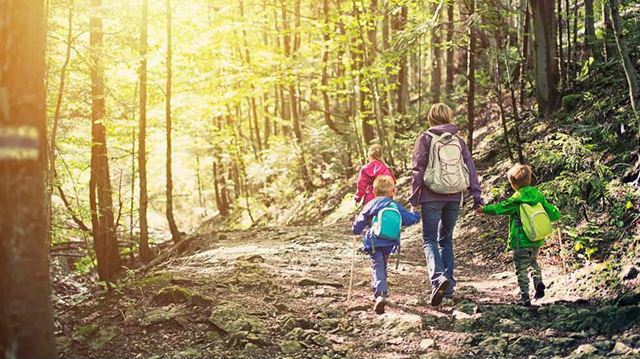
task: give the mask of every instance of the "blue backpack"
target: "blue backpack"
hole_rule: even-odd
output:
[[[379,238],[396,241],[400,241],[400,234],[402,223],[402,218],[397,205],[392,201],[387,207],[380,209],[372,221],[372,229],[375,236]]]

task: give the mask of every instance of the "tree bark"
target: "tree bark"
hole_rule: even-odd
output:
[[[475,113],[475,61],[476,43],[475,24],[471,23],[469,26],[468,34],[469,38],[468,57],[467,64],[467,78],[468,82],[467,91],[467,117],[468,131],[467,144],[471,153],[473,150],[474,121]],[[473,16],[475,12],[475,0],[469,0],[469,16]]]
[[[634,64],[630,58],[629,53],[623,32],[623,23],[619,11],[619,0],[608,0],[609,2],[614,33],[619,55],[620,55],[622,62],[629,89],[629,96],[632,108],[637,118],[640,118],[640,86],[637,73],[635,69]]]
[[[140,52],[141,60],[139,73],[140,81],[140,97],[138,147],[138,161],[139,179],[140,183],[139,188],[139,211],[140,233],[140,242],[139,247],[141,260],[146,264],[153,259],[153,253],[149,246],[147,215],[148,198],[147,193],[146,152],[147,92],[147,56],[148,46],[147,42],[148,30],[148,0],[142,0],[142,7],[140,37]]]
[[[615,39],[613,27],[610,13],[608,0],[602,1],[602,8],[604,28],[604,42],[605,58],[608,62],[617,52],[617,47],[615,43]]]
[[[399,69],[397,83],[397,101],[396,110],[400,115],[404,115],[407,113],[409,98],[408,73],[407,64],[407,59],[406,54],[402,54],[399,63]],[[395,32],[403,31],[406,25],[408,16],[408,9],[406,5],[402,5],[399,14],[392,20],[393,30]]]
[[[523,43],[522,48],[520,69],[520,73],[519,77],[520,81],[520,108],[524,109],[525,95],[526,82],[527,82],[529,66],[529,49],[531,36],[530,33],[531,14],[529,9],[528,0],[524,0],[524,21],[522,41]]]
[[[558,33],[557,37],[558,39],[557,44],[559,60],[558,62],[559,72],[560,79],[562,79],[563,83],[566,82],[566,70],[564,53],[563,38],[563,28],[562,5],[562,0],[557,0],[557,12],[558,20],[557,25]]]
[[[441,98],[442,66],[442,51],[441,46],[440,31],[438,26],[439,22],[439,14],[435,14],[439,9],[439,3],[435,2],[432,5],[432,11],[437,21],[431,29],[431,53],[432,57],[431,76],[431,91],[432,103],[439,103]]]
[[[540,114],[544,116],[548,115],[554,111],[557,105],[559,95],[558,90],[558,84],[559,78],[555,52],[556,48],[554,35],[555,29],[553,22],[554,18],[553,2],[541,0],[530,0],[531,11],[533,16],[534,38],[536,91]]]
[[[49,166],[47,176],[48,180],[47,195],[46,202],[48,218],[48,242],[51,243],[52,227],[52,203],[51,203],[53,191],[56,184],[55,173],[56,151],[56,141],[57,133],[60,117],[62,101],[64,93],[66,80],[67,70],[69,64],[73,39],[73,19],[74,1],[71,0],[69,4],[68,17],[68,22],[67,43],[64,61],[60,71],[60,77],[52,127],[49,143]]]
[[[172,85],[172,17],[171,0],[166,0],[167,43],[166,66],[167,74],[165,96],[165,116],[166,138],[166,213],[167,219],[172,236],[172,240],[177,243],[181,238],[181,234],[176,224],[173,211],[173,191],[172,168],[172,126],[171,107]]]
[[[330,99],[328,94],[329,76],[328,72],[329,62],[329,44],[331,40],[330,31],[329,0],[323,0],[323,21],[324,19],[323,27],[323,51],[322,64],[321,87],[321,91],[323,102],[324,121],[327,126],[336,133],[342,136],[344,133],[331,118],[331,110]]]
[[[448,46],[446,52],[446,94],[449,95],[453,93],[454,89],[454,48],[453,44],[454,36],[454,6],[453,2],[447,2],[447,24],[446,39]]]
[[[103,0],[91,0],[93,11],[90,21],[90,34],[91,94],[92,98],[91,117],[91,135],[92,139],[91,156],[90,198],[92,213],[92,229],[97,262],[97,269],[100,280],[107,282],[107,285],[114,280],[116,274],[119,270],[120,264],[119,251],[115,232],[112,193],[109,169],[106,127],[104,123],[105,105],[104,82],[104,71],[101,63],[103,47],[103,32],[102,19],[99,15]]]
[[[598,61],[602,61],[602,47],[596,36],[595,27],[595,22],[593,0],[585,0],[585,40],[591,56]]]
[[[45,181],[47,139],[46,135],[45,78],[45,27],[44,2],[0,0],[0,332],[0,353],[7,358],[56,358],[48,259]]]

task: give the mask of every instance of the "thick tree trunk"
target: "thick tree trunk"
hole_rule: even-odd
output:
[[[139,187],[139,211],[140,233],[140,242],[139,246],[141,260],[146,264],[153,259],[153,254],[149,246],[147,215],[148,198],[147,193],[146,152],[147,92],[147,56],[148,46],[147,42],[148,30],[148,0],[142,0],[142,8],[140,38],[140,48],[141,62],[139,72],[140,81],[139,126],[138,164],[140,186]]]
[[[610,5],[611,17],[617,46],[622,62],[629,89],[629,96],[632,108],[637,118],[640,118],[640,86],[637,73],[635,69],[634,64],[630,58],[627,46],[623,33],[623,23],[619,11],[619,0],[608,0]]]
[[[172,240],[177,243],[181,238],[181,234],[176,224],[173,211],[173,191],[172,168],[172,127],[171,106],[172,84],[172,17],[171,0],[166,0],[167,42],[166,67],[167,74],[165,96],[165,116],[166,138],[166,216],[172,236]]]
[[[90,200],[93,196],[92,217],[94,244],[97,261],[97,267],[99,278],[108,283],[113,281],[120,266],[119,250],[115,232],[112,193],[110,178],[108,158],[106,127],[104,123],[105,105],[104,82],[104,72],[102,68],[103,35],[102,18],[98,16],[102,5],[101,0],[92,0],[91,4],[94,9],[93,15],[90,20],[91,78],[92,87],[91,92],[92,99],[91,116],[91,133],[92,137],[91,156]]]
[[[467,92],[467,122],[468,126],[467,143],[469,149],[472,153],[473,149],[474,122],[475,114],[475,63],[476,41],[475,24],[469,24],[469,41],[467,67],[467,77],[468,81]],[[473,16],[475,12],[475,0],[469,0],[469,15]]]
[[[446,52],[446,94],[449,95],[453,93],[454,89],[454,47],[452,43],[454,38],[454,6],[453,2],[448,2],[447,7],[447,24],[446,39],[448,46]]]
[[[540,114],[544,116],[549,115],[556,107],[559,95],[558,90],[558,67],[556,61],[555,48],[556,50],[554,31],[555,33],[553,2],[538,0],[531,0],[530,5],[533,18],[534,36],[536,92]]]
[[[33,359],[57,357],[55,351],[47,239],[47,215],[45,205],[46,153],[45,70],[45,55],[44,2],[0,0],[0,352],[2,357]]]

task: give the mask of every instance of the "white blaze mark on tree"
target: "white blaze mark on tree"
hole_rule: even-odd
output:
[[[0,160],[37,160],[39,155],[39,134],[37,128],[32,126],[10,126],[0,125]]]

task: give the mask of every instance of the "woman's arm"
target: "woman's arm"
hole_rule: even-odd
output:
[[[417,139],[414,148],[412,163],[412,194],[408,202],[414,207],[417,207],[420,195],[420,190],[423,185],[423,177],[426,169],[428,158],[428,143],[427,139],[428,135],[422,134]]]
[[[463,157],[464,161],[469,171],[469,176],[470,184],[469,188],[470,192],[473,197],[474,201],[474,209],[478,208],[484,204],[481,194],[481,188],[479,182],[475,165],[472,156],[468,147],[464,141],[460,138],[461,147],[462,145]]]
[[[358,203],[361,201],[365,194],[367,186],[368,186],[370,179],[365,170],[366,167],[364,167],[360,170],[357,183],[357,191],[355,197],[355,202]]]

